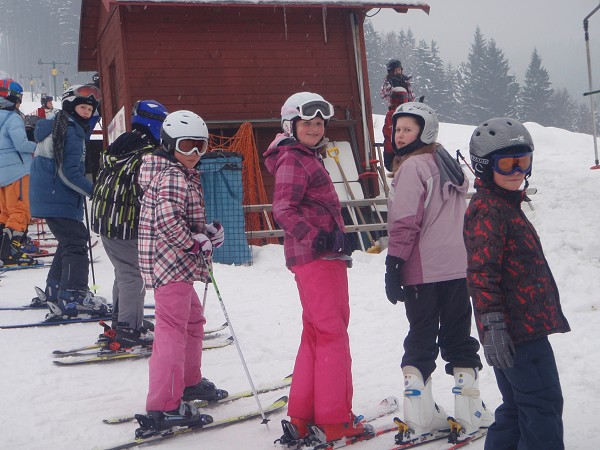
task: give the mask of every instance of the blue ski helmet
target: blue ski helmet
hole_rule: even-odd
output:
[[[136,102],[133,108],[131,121],[132,125],[132,129],[136,129],[144,133],[150,133],[157,146],[160,144],[160,131],[163,123],[168,114],[167,109],[160,103],[154,100],[141,100]]]
[[[9,102],[13,104],[17,103],[22,102],[23,90],[22,86],[18,83],[12,79],[8,78],[0,80],[0,97],[4,98]]]

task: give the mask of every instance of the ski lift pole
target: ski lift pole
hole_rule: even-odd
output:
[[[588,76],[589,88],[590,94],[593,89],[592,82],[592,76],[590,52],[589,42],[588,23],[590,17],[600,9],[600,4],[586,16],[583,21],[584,31],[584,35],[586,46]],[[595,166],[592,166],[591,169],[600,169],[600,163],[598,154],[595,111],[593,96],[590,95],[590,103],[593,138],[595,161]]]
[[[215,291],[231,333],[235,345],[249,382],[253,395],[256,400],[262,419],[261,424],[265,424],[269,431],[268,423],[269,419],[267,419],[259,398],[258,393],[253,382],[246,363],[231,321],[229,317],[223,300],[213,274],[212,268],[203,252],[201,253],[203,261],[208,271],[210,279],[214,287]]]

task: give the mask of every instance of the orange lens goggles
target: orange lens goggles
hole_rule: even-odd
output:
[[[526,153],[509,155],[498,155],[493,157],[493,170],[503,175],[511,175],[517,171],[527,175],[531,170],[533,156],[531,152]]]
[[[77,87],[73,91],[74,95],[85,98],[92,96],[94,97],[96,101],[101,101],[102,97],[101,91],[96,87],[92,85],[85,85]]]

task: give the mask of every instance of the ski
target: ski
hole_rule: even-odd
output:
[[[60,355],[65,359],[54,360],[53,363],[60,366],[66,366],[90,364],[94,364],[129,359],[141,359],[149,357],[152,352],[152,348],[137,346],[129,350],[107,351],[94,352],[90,354],[82,353],[77,353],[66,355]],[[203,350],[208,350],[227,347],[233,343],[233,337],[230,337],[225,340],[204,345]]]
[[[61,325],[65,325],[73,323],[83,323],[98,322],[102,320],[112,320],[112,316],[87,316],[82,317],[77,316],[73,318],[65,318],[63,317],[47,319],[41,322],[7,325],[0,325],[0,329],[11,329],[24,328],[41,327]],[[144,318],[149,319],[153,319],[155,315],[145,315]]]
[[[17,271],[17,270],[34,269],[47,268],[51,266],[51,262],[37,262],[37,263],[30,265],[7,265],[0,267],[0,272]]]
[[[205,431],[215,428],[219,428],[256,418],[261,418],[261,412],[257,410],[223,419],[218,419],[207,425],[200,427],[191,427],[176,428],[160,432],[151,436],[144,438],[136,438],[128,442],[115,446],[109,448],[104,450],[122,450],[145,445],[149,445],[160,442],[165,439],[188,434]],[[264,409],[264,414],[271,414],[284,408],[288,402],[288,396],[283,396]]]
[[[287,448],[296,445],[297,449],[308,450],[330,450],[345,447],[360,442],[372,439],[381,435],[398,430],[398,425],[385,425],[375,428],[367,423],[398,411],[400,405],[398,400],[395,396],[390,396],[381,401],[374,407],[369,410],[363,415],[357,416],[355,420],[362,423],[367,431],[363,434],[335,441],[325,442],[325,434],[317,427],[312,425],[310,437],[305,440],[290,444],[280,444]],[[281,440],[277,439],[275,443]]]
[[[67,350],[55,350],[52,352],[55,357],[80,356],[91,350],[96,350],[104,347],[106,342],[101,340],[93,344],[78,347]],[[205,331],[205,336],[213,334],[223,330],[229,325],[226,321],[225,323],[218,327],[206,330]]]
[[[370,440],[381,435],[396,431],[399,429],[396,425],[385,425],[378,427],[373,427],[365,424],[365,429],[370,428],[370,430],[360,435],[345,438],[335,441],[326,442],[315,444],[317,445],[309,444],[300,448],[303,450],[332,450],[345,447],[364,441]],[[312,427],[313,430],[321,434],[321,439],[324,439],[324,435],[322,431],[316,427]]]
[[[37,306],[26,305],[22,305],[24,306],[6,307],[0,307],[0,311],[19,311],[40,310],[46,310],[49,308],[45,305]],[[149,304],[144,306],[145,309],[155,309],[155,305]],[[109,306],[112,310],[112,304],[108,304],[107,306]]]
[[[203,408],[225,404],[244,398],[253,397],[254,395],[251,390],[248,390],[228,395],[226,398],[214,401],[198,400],[187,402],[192,404],[197,408]],[[281,381],[265,386],[257,390],[257,394],[262,394],[288,387],[291,385],[292,375],[290,374]],[[112,425],[129,422],[135,420],[135,415],[129,416],[118,416],[103,420],[103,423]]]
[[[32,258],[40,258],[51,257],[55,255],[55,252],[50,252],[43,250],[45,251],[40,250],[39,252],[35,253],[27,253],[27,257],[28,256]]]
[[[464,447],[479,439],[484,438],[487,434],[487,428],[481,428],[475,432],[467,437],[455,443],[449,443],[442,446],[436,450],[456,450],[460,448]]]

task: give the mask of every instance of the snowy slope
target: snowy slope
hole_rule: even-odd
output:
[[[528,123],[536,145],[532,183],[539,191],[533,198],[534,211],[524,208],[537,228],[561,292],[564,310],[573,330],[570,334],[551,336],[560,371],[565,399],[566,449],[585,450],[597,448],[600,434],[594,420],[596,408],[600,401],[596,370],[600,369],[600,353],[595,327],[599,307],[600,253],[598,191],[600,184],[600,171],[588,170],[594,159],[591,137]],[[55,367],[52,362],[51,350],[92,343],[101,329],[94,324],[0,331],[2,345],[0,449],[89,449],[105,447],[132,438],[135,424],[108,426],[100,420],[109,416],[143,411],[147,385],[147,360],[133,361],[83,367]],[[215,276],[254,382],[258,386],[283,377],[292,371],[301,328],[300,306],[292,274],[284,268],[282,246],[253,247],[254,266],[249,267],[215,266]],[[358,414],[383,397],[402,394],[400,363],[402,344],[408,326],[402,305],[393,306],[386,300],[383,287],[384,253],[377,255],[355,252],[355,263],[349,274],[352,313],[350,327],[355,392],[354,409]],[[257,420],[220,430],[215,430],[166,441],[160,448],[226,450],[274,448],[272,443],[280,434],[279,420],[285,417],[285,412],[273,416],[268,429]],[[202,374],[231,392],[249,388],[236,348],[232,347],[204,352]],[[33,285],[44,286],[46,269],[11,272],[0,277],[0,306],[26,305],[34,294]],[[439,140],[453,153],[459,147],[467,157],[471,126],[441,124]],[[110,298],[113,277],[111,265],[99,244],[93,251],[100,260],[94,265],[100,293]],[[433,377],[436,400],[452,412],[452,377],[443,374],[443,361]],[[487,366],[482,373],[481,388],[484,401],[494,409],[501,401],[492,372]],[[0,325],[43,319],[42,311],[13,312],[0,311]],[[207,302],[208,327],[224,323],[224,317],[214,291],[210,286]],[[246,399],[207,412],[219,419],[235,412],[254,409],[254,399]],[[356,446],[357,450],[383,449],[392,444],[392,435]],[[287,391],[262,396],[264,406]],[[375,117],[375,129],[380,130],[383,117]],[[37,104],[25,104],[24,111],[29,113]],[[483,441],[470,447],[482,450]],[[203,285],[197,284],[199,295],[203,294]],[[146,303],[153,302],[150,292]]]

